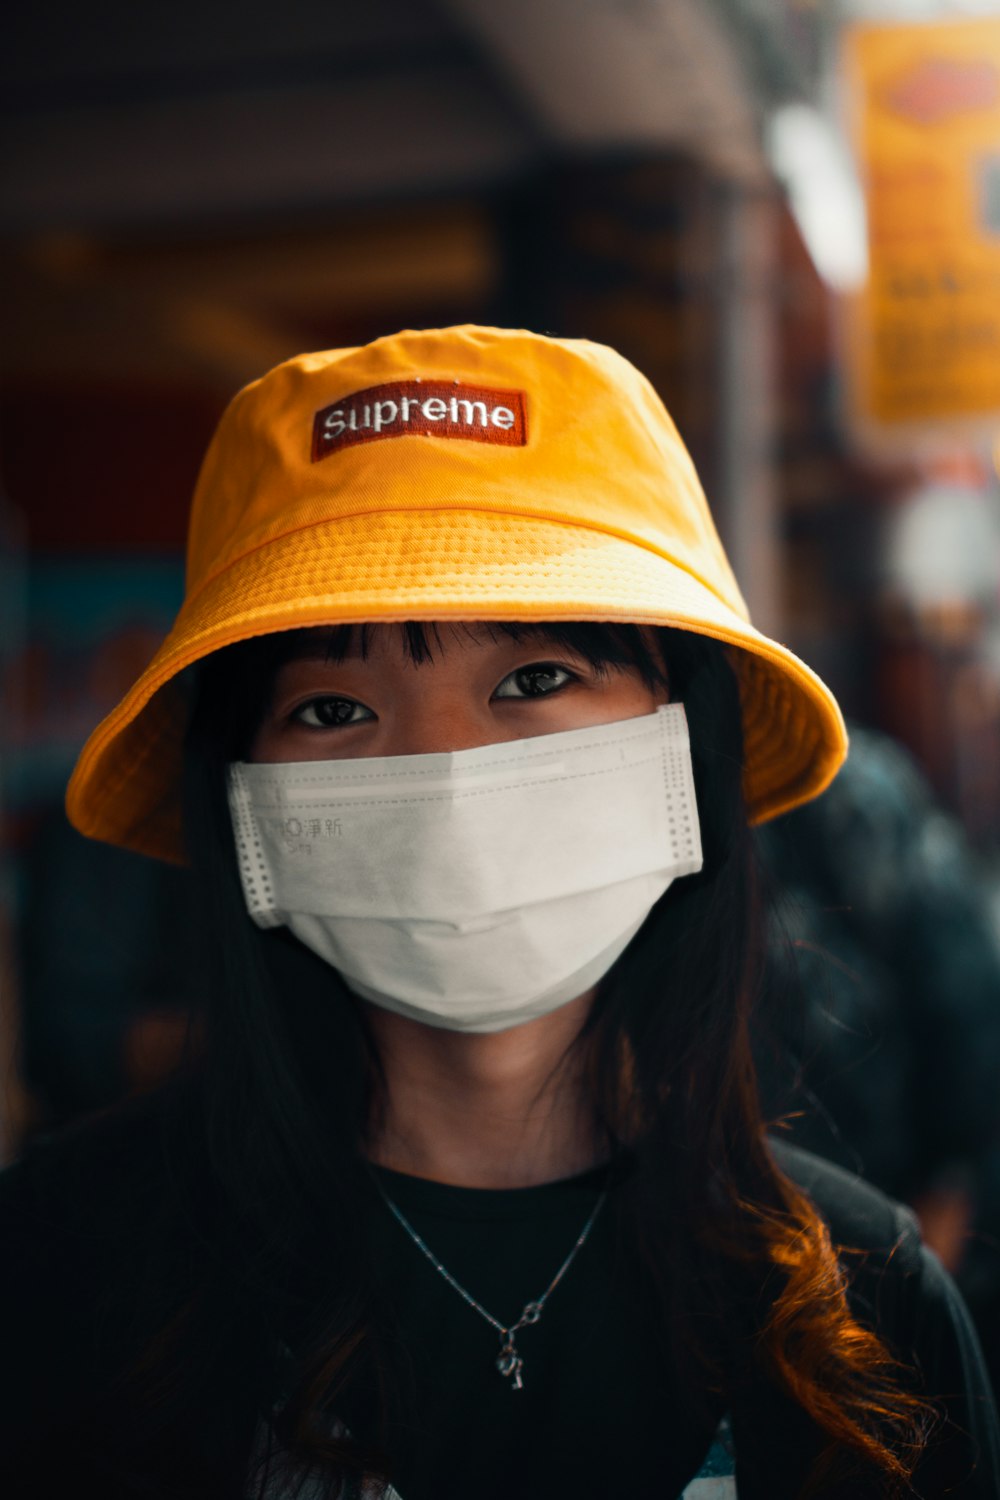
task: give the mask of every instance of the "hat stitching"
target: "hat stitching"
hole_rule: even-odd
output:
[[[725,608],[739,614],[739,610],[714,586],[671,554],[627,530],[540,512],[520,511],[500,511],[479,505],[464,504],[460,505],[426,505],[412,509],[386,509],[353,511],[334,516],[328,516],[276,533],[260,543],[228,559],[225,564],[206,576],[187,596],[184,602],[185,607],[191,605],[209,585],[243,560],[279,541],[320,526],[365,519],[371,516],[407,516],[456,513],[499,516],[508,519],[541,521],[579,531],[610,536],[637,546],[654,556],[659,557],[706,588]]]

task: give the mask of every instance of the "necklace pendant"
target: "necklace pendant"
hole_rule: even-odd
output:
[[[496,1360],[496,1366],[501,1375],[512,1380],[513,1389],[519,1390],[523,1389],[522,1373],[523,1369],[523,1361],[517,1353],[512,1340],[508,1340],[503,1346]]]
[[[607,1188],[599,1197],[575,1244],[546,1290],[539,1299],[526,1303],[519,1320],[508,1327],[503,1326],[461,1286],[446,1268],[441,1264],[402,1213],[376,1180],[376,1186],[388,1208],[401,1227],[436,1270],[454,1289],[475,1312],[499,1332],[501,1347],[494,1364],[502,1377],[510,1380],[514,1390],[523,1390],[523,1360],[516,1350],[515,1337],[520,1329],[538,1323],[548,1299],[565,1274],[588,1237],[595,1221],[607,1197]]]

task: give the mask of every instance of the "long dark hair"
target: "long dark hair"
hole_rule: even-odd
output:
[[[679,1379],[678,1387],[723,1395],[747,1377],[748,1362],[761,1361],[814,1421],[827,1442],[816,1475],[847,1459],[902,1484],[919,1454],[921,1409],[904,1391],[881,1344],[852,1319],[834,1249],[814,1208],[777,1167],[765,1142],[747,1031],[762,964],[758,882],[744,807],[738,687],[724,646],[687,632],[578,624],[492,627],[516,638],[536,633],[583,654],[601,672],[634,667],[651,686],[666,679],[688,718],[704,851],[703,872],[673,884],[603,983],[581,1038],[597,1124],[633,1163],[616,1205],[619,1225],[662,1331],[664,1357],[680,1376],[698,1366],[701,1380]],[[147,1350],[139,1373],[163,1422],[183,1406],[192,1330],[229,1317],[225,1331],[259,1353],[242,1370],[282,1449],[258,1454],[261,1491],[282,1461],[327,1476],[331,1495],[349,1474],[384,1471],[380,1433],[363,1450],[333,1426],[340,1397],[357,1383],[386,1418],[396,1398],[383,1348],[378,1298],[366,1275],[363,1199],[371,1189],[364,1157],[365,1130],[381,1086],[378,1062],[360,1011],[335,973],[283,932],[260,933],[247,918],[234,857],[225,790],[225,766],[245,756],[278,667],[296,643],[274,635],[218,652],[199,670],[187,740],[186,833],[206,939],[190,1069],[177,1092],[170,1169],[211,1269]],[[434,654],[434,632],[413,624],[400,627],[416,664]],[[330,629],[329,655],[345,651],[359,626]]]

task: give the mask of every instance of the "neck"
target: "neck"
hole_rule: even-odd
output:
[[[425,1025],[370,1005],[365,1008],[385,1078],[385,1102],[368,1144],[373,1162],[402,1172],[460,1186],[492,1188],[531,1186],[585,1171],[607,1155],[595,1129],[584,1086],[582,1056],[572,1049],[594,998],[592,990],[548,1015],[506,1031],[481,1035],[453,1032]]]

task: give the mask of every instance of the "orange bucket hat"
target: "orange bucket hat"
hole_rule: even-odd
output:
[[[305,355],[287,361],[238,393],[222,418],[202,467],[191,515],[185,599],[173,629],[139,681],[88,739],[66,794],[69,819],[85,834],[169,860],[182,858],[179,778],[187,703],[179,675],[194,662],[229,644],[266,633],[333,623],[422,620],[621,621],[678,627],[728,643],[741,688],[745,744],[745,790],[751,819],[759,822],[813,797],[830,782],[846,755],[847,739],[838,706],[823,682],[788,650],[753,629],[692,464],[667,412],[646,379],[613,350],[593,343],[476,326],[386,336],[367,346]]]

